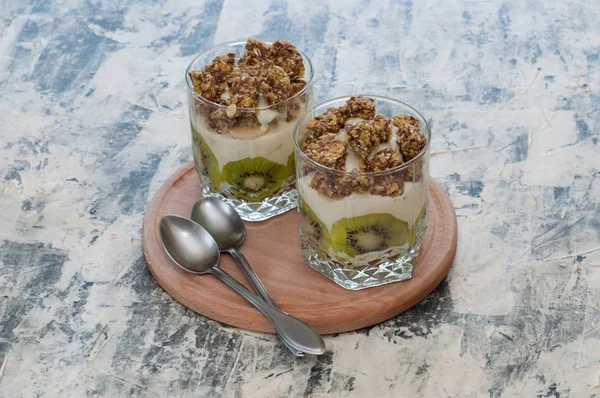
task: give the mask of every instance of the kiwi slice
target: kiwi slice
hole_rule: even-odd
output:
[[[235,195],[250,201],[259,201],[266,197],[270,196],[286,182],[289,172],[286,166],[276,163],[262,157],[248,158],[228,163],[223,167],[222,180],[229,184],[229,190]]]
[[[350,218],[344,218],[335,223],[332,227],[331,234],[331,241],[332,247],[335,252],[343,252],[352,257],[370,252],[383,250],[395,246],[399,246],[411,243],[411,233],[406,222],[400,220],[389,214],[371,214]]]
[[[331,247],[331,239],[325,224],[319,219],[307,203],[299,197],[298,200],[298,207],[300,215],[300,224],[303,234],[306,234],[318,247],[322,252],[326,252]]]
[[[193,152],[193,156],[197,166],[201,171],[203,175],[207,177],[214,186],[213,189],[217,190],[221,182],[221,176],[218,162],[214,154],[199,132],[192,126]]]

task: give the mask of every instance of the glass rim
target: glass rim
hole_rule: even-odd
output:
[[[316,168],[320,169],[328,173],[332,173],[342,176],[380,176],[389,174],[406,169],[417,161],[425,156],[430,146],[431,138],[431,132],[427,121],[421,113],[412,106],[404,102],[388,97],[378,95],[362,94],[356,94],[336,97],[320,103],[307,110],[297,121],[294,127],[293,136],[294,144],[296,152],[306,161]],[[328,167],[317,162],[307,156],[301,148],[298,139],[299,127],[309,115],[318,109],[338,101],[350,99],[353,96],[360,96],[392,102],[406,107],[412,110],[425,124],[427,141],[424,147],[415,157],[400,165],[390,169],[375,172],[351,171],[340,170]]]
[[[213,102],[199,95],[194,89],[189,74],[192,70],[192,65],[202,58],[206,56],[213,51],[238,45],[244,45],[247,43],[247,39],[245,40],[236,40],[222,43],[212,47],[195,56],[186,69],[185,73],[185,77],[187,88],[194,98],[209,105],[219,108],[225,109],[230,105],[225,105]],[[306,80],[306,85],[299,92],[284,100],[271,105],[261,107],[245,108],[237,107],[236,109],[244,111],[255,111],[268,110],[286,103],[297,98],[307,92],[311,87],[314,81],[314,70],[312,62],[306,54],[299,50],[297,50],[306,61],[308,64],[310,70],[310,74]],[[268,45],[272,45],[273,41],[262,41]],[[228,54],[225,51],[222,55]]]

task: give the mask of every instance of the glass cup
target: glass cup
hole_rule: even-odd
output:
[[[306,135],[308,122],[331,107],[342,107],[350,97],[335,98],[320,104],[311,109],[299,120],[294,132],[299,216],[299,227],[305,261],[309,266],[346,289],[357,290],[409,279],[420,248],[427,222],[428,192],[429,186],[430,132],[427,122],[420,113],[406,103],[380,96],[364,95],[375,100],[377,113],[388,117],[405,114],[410,114],[419,121],[420,132],[427,138],[427,144],[417,156],[401,165],[391,169],[377,172],[347,172],[326,167],[310,159],[300,148]],[[389,183],[396,182],[402,193],[395,196],[381,196],[368,187]],[[333,199],[316,190],[320,186],[328,186],[342,193],[342,198]],[[355,189],[360,185],[364,189]]]
[[[192,134],[193,155],[196,169],[200,179],[203,196],[214,196],[233,206],[243,219],[249,221],[262,221],[297,207],[297,193],[295,187],[294,152],[292,135],[297,119],[312,106],[314,72],[310,59],[301,53],[304,64],[306,86],[291,98],[270,106],[262,98],[257,108],[239,108],[231,110],[228,106],[209,101],[195,92],[189,75],[190,71],[201,70],[218,56],[230,53],[236,53],[236,61],[245,51],[245,41],[238,41],[219,45],[197,56],[186,69],[189,111]]]

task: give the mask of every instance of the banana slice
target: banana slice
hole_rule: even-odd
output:
[[[268,132],[268,128],[263,131],[262,126],[236,126],[230,128],[229,132],[234,139],[247,140],[254,139],[266,134]]]

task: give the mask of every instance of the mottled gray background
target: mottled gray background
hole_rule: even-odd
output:
[[[0,381],[1,397],[180,397],[600,397],[600,55],[600,2],[592,1],[289,1],[203,0],[187,1],[38,1],[0,0],[0,322],[0,359],[5,365]],[[195,54],[217,43],[252,36],[268,39],[287,38],[312,57],[318,75],[316,99],[359,92],[389,95],[415,105],[432,122],[432,174],[448,191],[455,205],[460,232],[457,256],[451,274],[426,301],[394,319],[366,330],[327,337],[328,354],[299,360],[291,357],[273,336],[244,332],[198,316],[170,298],[156,283],[145,267],[141,245],[141,227],[145,206],[162,181],[191,156],[183,71]]]

